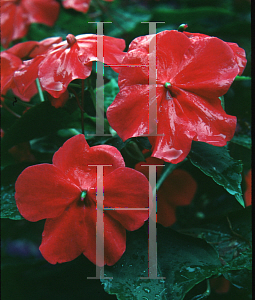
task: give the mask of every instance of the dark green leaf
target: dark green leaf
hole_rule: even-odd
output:
[[[77,110],[74,112],[70,112],[67,107],[59,108],[57,109],[51,105],[49,101],[45,101],[31,108],[7,130],[2,140],[2,150],[5,151],[13,146],[23,142],[48,135],[53,132],[63,128],[74,128],[79,126],[79,111]]]
[[[113,78],[108,83],[103,86],[99,87],[98,90],[104,90],[104,111],[106,112],[108,107],[111,105],[114,100],[116,96],[119,91],[119,89],[117,81]],[[94,91],[96,97],[96,88]]]
[[[129,233],[127,241],[127,249],[120,261],[112,267],[105,268],[105,275],[114,278],[111,280],[101,280],[104,284],[105,290],[111,294],[116,294],[119,300],[126,299],[183,299],[184,296],[194,285],[216,273],[221,264],[215,251],[210,245],[199,239],[185,236],[169,229],[163,229],[162,227],[158,229],[157,241],[158,247],[158,277],[165,277],[165,279],[141,279],[140,277],[148,277],[148,237],[146,232],[141,229],[135,233]]]
[[[1,186],[1,218],[7,218],[15,220],[20,220],[24,218],[20,215],[20,214],[17,208],[14,196],[15,195],[15,191],[14,184],[11,184],[7,186]]]
[[[234,136],[231,140],[231,142],[236,144],[240,145],[249,149],[251,149],[252,145],[252,141],[250,136],[244,135],[237,135],[239,136]]]
[[[226,217],[218,219],[213,223],[200,228],[194,228],[182,230],[182,234],[161,226],[157,226],[157,254],[158,277],[165,277],[165,279],[140,279],[148,276],[148,240],[147,231],[145,227],[138,230],[138,231],[127,234],[127,248],[122,258],[112,267],[105,267],[105,276],[114,278],[110,280],[106,279],[102,279],[103,284],[106,291],[111,294],[115,294],[119,300],[126,299],[172,299],[176,300],[183,299],[189,290],[197,284],[210,277],[231,274],[232,271],[246,270],[250,270],[252,265],[252,260],[250,243],[252,235],[251,232],[251,207],[229,214],[229,224]]]
[[[224,147],[218,147],[210,145],[206,143],[198,142],[193,141],[191,150],[189,154],[189,158],[193,164],[197,167],[204,173],[209,176],[218,184],[222,186],[232,195],[234,195],[238,202],[244,207],[244,201],[242,195],[241,185],[242,177],[241,173],[242,171],[242,165],[241,161],[237,161],[230,157],[228,150]]]

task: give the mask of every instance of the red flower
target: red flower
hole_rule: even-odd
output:
[[[23,94],[31,83],[38,77],[40,81],[42,88],[51,94],[53,97],[57,98],[66,91],[68,84],[75,79],[85,79],[90,75],[92,68],[92,61],[97,61],[97,35],[91,34],[86,34],[75,37],[71,34],[67,35],[67,40],[55,45],[44,54],[43,55],[39,55],[34,59],[29,61],[25,61],[23,69],[15,73],[15,79],[21,93]],[[111,65],[113,69],[117,71],[119,67],[114,67],[114,65],[119,65],[121,62],[125,54],[123,51],[125,47],[125,42],[124,40],[107,36],[103,36],[104,49],[103,53],[104,63]]]
[[[250,169],[249,172],[246,174],[245,178],[246,186],[246,190],[244,195],[246,206],[248,206],[252,204],[252,173]]]
[[[174,224],[176,220],[175,212],[177,206],[184,206],[190,204],[195,194],[197,187],[196,181],[185,171],[180,169],[176,169],[167,177],[157,192],[157,222],[166,227],[170,226]],[[141,166],[145,164],[154,165],[163,165],[165,161],[152,157],[147,157],[146,162],[141,162],[135,165],[135,169],[143,173],[149,180],[149,167]],[[163,169],[162,167],[157,167],[157,174],[158,178],[161,174]]]
[[[156,88],[156,97],[153,102],[157,101],[157,134],[162,135],[149,137],[153,151],[152,156],[174,163],[182,161],[190,151],[192,140],[204,142],[217,146],[224,146],[234,135],[236,123],[236,117],[227,115],[222,108],[219,97],[225,94],[240,71],[232,48],[226,43],[216,37],[208,37],[201,39],[190,39],[185,34],[174,30],[161,32],[151,37],[138,38],[142,44],[140,49],[136,38],[131,44],[128,52],[123,60],[123,65],[144,65],[140,67],[122,67],[119,76],[119,85],[120,91],[107,111],[107,117],[111,126],[123,140],[148,133],[149,89]],[[149,59],[155,59],[157,68],[156,77],[156,85],[149,85]],[[158,50],[149,54],[149,42],[155,42]]]
[[[135,170],[126,167],[120,152],[114,147],[106,145],[95,146],[90,148],[83,135],[78,135],[65,142],[63,146],[56,152],[53,158],[53,164],[46,164],[36,165],[26,168],[17,179],[15,187],[16,191],[15,197],[18,208],[23,217],[30,221],[35,221],[46,219],[40,251],[46,260],[52,264],[71,261],[83,253],[91,262],[96,263],[96,229],[97,211],[96,204],[97,168],[87,165],[113,165],[104,167],[104,207],[135,207],[148,207],[148,181],[144,175]],[[126,229],[132,231],[137,229],[143,225],[148,216],[148,210],[104,210],[104,242],[105,264],[112,265],[117,262],[124,252],[126,247]],[[81,199],[83,190],[87,192],[85,199]]]
[[[210,285],[212,289],[213,289],[215,293],[220,294],[224,294],[228,292],[230,288],[230,281],[226,279],[222,276],[220,276],[216,278],[210,278]]]
[[[58,16],[59,10],[59,3],[54,0],[43,0],[45,1],[37,0],[1,0],[1,42],[4,47],[7,48],[10,42],[14,40],[19,39],[23,37],[28,33],[29,27],[31,23],[41,23],[49,26],[53,26]]]
[[[22,64],[22,60],[26,59],[33,58],[43,53],[55,43],[59,43],[62,39],[59,37],[56,38],[50,38],[43,40],[39,42],[35,41],[30,41],[17,44],[9,49],[5,51],[1,52],[1,95],[5,95],[8,90],[12,89],[13,93],[21,99],[25,101],[30,101],[31,97],[37,93],[37,89],[35,83],[33,82],[29,84],[27,90],[21,95],[16,85],[13,77],[15,72],[21,68]]]
[[[64,7],[64,8],[68,9],[71,8],[77,11],[85,13],[88,11],[90,5],[90,1],[92,0],[64,0],[62,3]],[[103,0],[109,2],[115,1],[113,0]]]
[[[31,149],[30,144],[27,140],[27,142],[23,142],[16,145],[9,149],[8,151],[13,157],[17,162],[24,162],[22,161],[29,162],[35,162],[36,160],[35,156],[31,153]],[[4,136],[4,132],[1,127],[1,138],[5,137]]]

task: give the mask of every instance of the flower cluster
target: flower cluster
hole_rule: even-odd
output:
[[[107,119],[110,125],[124,141],[132,137],[147,136],[151,145],[151,157],[145,159],[148,165],[163,165],[165,161],[176,164],[183,161],[190,152],[192,141],[198,141],[217,146],[223,146],[234,137],[237,117],[226,114],[219,99],[226,93],[237,75],[241,75],[246,65],[245,51],[236,44],[225,42],[217,38],[202,34],[166,30],[156,34],[138,37],[132,41],[127,52],[123,52],[126,45],[123,39],[92,34],[84,34],[76,36],[68,34],[63,42],[61,37],[49,38],[39,42],[33,41],[19,43],[1,53],[1,100],[4,101],[7,91],[11,89],[14,95],[27,102],[38,92],[38,86],[49,94],[50,102],[56,107],[64,106],[69,97],[68,90],[72,81],[78,79],[86,79],[91,75],[93,62],[98,61],[109,66],[119,74],[118,82],[119,92],[107,110]],[[123,254],[126,248],[126,230],[132,231],[140,228],[149,217],[149,170],[140,163],[128,169],[121,154],[115,147],[106,145],[89,146],[83,135],[79,134],[67,140],[64,144],[54,155],[52,164],[45,163],[28,167],[21,173],[16,182],[15,200],[20,213],[26,219],[33,222],[46,219],[40,251],[45,259],[52,264],[70,261],[83,253],[91,262],[96,263],[96,237],[98,181],[103,181],[104,205],[104,235],[104,264],[114,265]],[[1,21],[3,26],[2,43],[5,48],[14,40],[19,39],[26,34],[31,23],[38,22],[52,26],[58,15],[59,3],[54,0],[22,0],[18,1],[2,1],[3,16]],[[166,227],[173,225],[176,220],[176,207],[190,204],[197,190],[196,181],[185,171],[177,168],[165,180],[157,192],[157,222]],[[66,8],[72,8],[82,12],[87,12],[91,1],[65,0],[61,4]],[[26,142],[18,152],[23,160],[35,162]],[[150,114],[153,104],[156,111],[155,118],[156,130],[151,132]],[[105,165],[103,176],[97,176],[97,165]],[[98,42],[102,41],[103,59],[98,57]],[[251,195],[246,192],[247,206],[251,203]],[[162,166],[157,166],[157,177],[162,174]],[[155,62],[155,75],[149,72]],[[248,191],[251,180],[249,172],[247,179]]]

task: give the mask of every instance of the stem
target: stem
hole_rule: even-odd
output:
[[[82,130],[82,134],[84,134],[84,79],[82,79],[81,84],[82,91],[81,92],[81,105],[82,109],[81,114],[81,122]]]
[[[14,99],[5,95],[2,95],[0,96],[7,100],[11,101],[13,104],[17,102],[19,104],[26,107],[34,107],[35,105],[27,103],[28,102],[23,101],[18,98],[14,97]]]
[[[205,292],[203,294],[199,295],[196,296],[191,299],[192,300],[199,300],[207,298],[210,294],[211,293],[211,289],[209,279],[207,279],[207,288]]]
[[[3,102],[1,103],[3,107],[13,115],[18,118],[21,118],[21,116],[13,111]]]
[[[35,80],[39,95],[41,102],[44,102],[45,101],[43,93],[41,87],[40,83],[38,78],[35,79],[37,80]]]
[[[173,164],[169,163],[164,169],[162,174],[157,182],[155,189],[153,191],[153,195],[157,194],[156,193],[156,190],[160,190],[159,189],[167,177],[181,164],[187,160],[188,159],[184,159],[183,161],[177,164]]]
[[[235,81],[251,80],[251,77],[247,76],[238,76],[238,74],[235,78]]]
[[[90,95],[92,99],[92,101],[94,105],[95,111],[96,109],[96,97],[93,89],[91,83],[90,79],[89,77],[87,83],[88,81],[88,90],[90,93]]]
[[[75,96],[77,103],[78,106],[81,112],[81,120],[82,134],[84,134],[84,112],[83,108],[80,103],[79,98],[76,92],[73,88],[69,87],[69,88],[71,91]]]

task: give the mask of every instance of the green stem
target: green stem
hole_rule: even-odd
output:
[[[153,195],[157,194],[156,193],[156,190],[160,190],[159,189],[165,180],[178,166],[187,160],[188,159],[184,159],[183,161],[177,164],[175,164],[167,163],[167,164],[163,170],[163,172],[160,177],[158,181],[157,182],[156,187],[153,191]]]
[[[16,103],[16,102],[21,105],[27,107],[34,107],[35,105],[27,103],[28,102],[23,101],[18,98],[14,97],[16,98],[9,97],[5,95],[2,95],[0,96],[7,100],[13,102],[11,103]]]
[[[21,118],[21,116],[13,111],[3,102],[0,104],[8,111],[13,115],[18,118]]]
[[[82,134],[84,134],[84,79],[82,79],[81,84],[81,90],[82,88],[81,95],[81,108],[82,106],[81,115],[81,120]]]
[[[251,80],[251,77],[247,76],[238,76],[238,74],[235,78],[235,81]]]
[[[40,83],[38,78],[36,78],[36,84],[38,91],[41,102],[44,102],[45,101],[43,93],[41,87]]]

